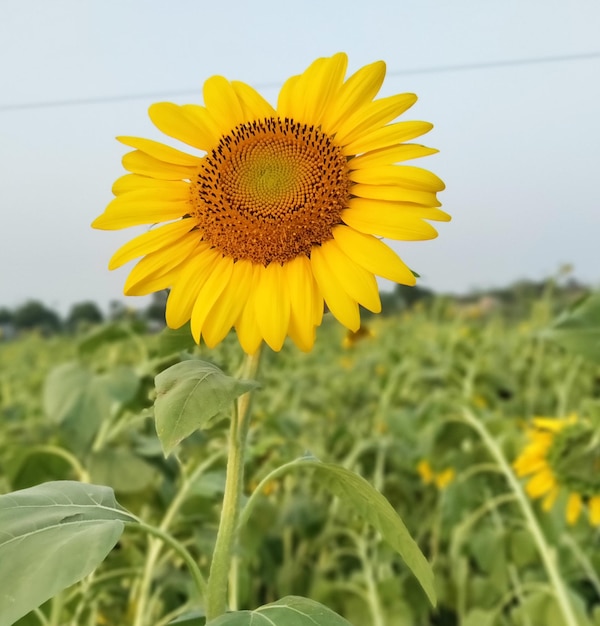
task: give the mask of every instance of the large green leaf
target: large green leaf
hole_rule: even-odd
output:
[[[103,560],[119,539],[123,529],[123,521],[135,521],[116,501],[111,488],[68,481],[56,481],[0,496],[0,626],[8,626],[62,590],[78,581],[93,571]]]
[[[225,614],[207,623],[207,626],[351,626],[349,622],[325,606],[307,598],[292,596],[288,596],[273,603],[268,604],[251,611],[243,611]]]
[[[363,478],[359,475],[338,465],[322,463],[316,460],[306,460],[301,463],[314,467],[318,478],[318,484],[339,497],[342,502],[351,508],[379,531],[385,540],[398,552],[419,582],[433,605],[437,602],[434,587],[434,578],[432,569],[408,531],[402,520],[386,498]]]
[[[569,309],[559,316],[551,327],[542,335],[555,341],[572,351],[600,363],[600,292],[589,295],[576,303]]]
[[[198,360],[188,360],[174,365],[156,376],[155,381],[157,396],[155,404],[156,429],[166,457],[177,444],[197,430],[208,427],[215,416],[231,409],[233,401],[239,396],[258,386],[256,382],[247,380],[238,380],[228,376],[213,364]]]

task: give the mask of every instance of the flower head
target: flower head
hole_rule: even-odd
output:
[[[248,85],[215,75],[204,84],[204,105],[177,105],[165,102],[152,105],[148,113],[159,130],[199,151],[193,155],[152,140],[122,136],[118,140],[134,149],[122,158],[128,174],[117,180],[113,188],[116,197],[92,225],[107,230],[162,223],[124,245],[109,261],[111,270],[142,256],[129,275],[124,290],[127,295],[144,295],[170,287],[166,310],[167,325],[176,329],[190,320],[193,337],[214,347],[234,326],[244,351],[254,353],[263,339],[273,350],[279,350],[288,334],[302,350],[310,350],[326,304],[334,316],[352,332],[360,328],[359,304],[374,313],[382,310],[375,275],[405,284],[415,284],[414,274],[378,236],[402,240],[424,240],[438,234],[426,220],[449,221],[435,195],[445,187],[434,173],[402,163],[437,151],[407,142],[429,131],[431,124],[418,121],[392,122],[416,101],[414,94],[402,94],[374,100],[386,75],[383,61],[367,65],[345,80],[347,57],[343,53],[314,61],[303,74],[289,78],[282,87],[276,109]]]
[[[562,419],[536,418],[527,432],[529,442],[514,463],[515,472],[521,477],[530,476],[525,488],[528,495],[533,499],[542,498],[542,508],[547,511],[551,509],[561,491],[567,492],[566,513],[566,521],[571,525],[577,522],[586,503],[588,507],[590,523],[594,526],[600,525],[600,446],[590,424],[573,415]]]

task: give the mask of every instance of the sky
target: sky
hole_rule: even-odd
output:
[[[290,75],[302,72],[315,58],[344,50],[349,56],[349,72],[381,58],[389,70],[380,95],[414,91],[420,99],[402,118],[429,120],[435,128],[419,140],[441,152],[418,163],[440,175],[448,187],[439,197],[453,221],[438,224],[439,238],[425,242],[395,242],[392,247],[422,276],[420,284],[436,291],[462,293],[526,279],[538,280],[556,274],[563,264],[573,264],[575,278],[600,287],[599,115],[600,89],[600,3],[596,0],[409,0],[308,0],[289,2],[267,0],[206,2],[201,0],[0,0],[0,306],[12,308],[34,298],[64,313],[75,303],[91,299],[105,308],[111,300],[125,299],[129,306],[144,306],[147,300],[122,297],[122,285],[131,266],[109,273],[107,263],[114,251],[141,230],[95,231],[89,225],[111,199],[111,184],[124,172],[119,160],[127,150],[113,139],[119,134],[165,139],[149,120],[146,109],[152,102],[201,103],[202,83],[214,73],[250,83],[275,104],[279,86]]]

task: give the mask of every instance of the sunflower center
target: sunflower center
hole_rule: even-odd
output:
[[[556,434],[548,453],[548,462],[559,483],[563,484],[573,491],[589,497],[600,494],[600,444],[594,441],[593,433],[587,424],[577,423],[566,427]]]
[[[265,266],[272,262],[285,263],[302,254],[309,256],[312,247],[332,238],[332,228],[341,222],[341,213],[348,203],[350,185],[346,158],[328,136],[316,128],[287,119],[267,118],[240,125],[223,137],[216,148],[204,157],[199,172],[191,184],[191,198],[193,213],[205,240],[235,260],[247,259]]]

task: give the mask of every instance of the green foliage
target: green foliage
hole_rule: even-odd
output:
[[[596,363],[543,338],[560,305],[548,290],[542,297],[515,302],[522,316],[474,303],[465,306],[435,297],[417,302],[397,315],[369,319],[372,334],[345,351],[341,346],[345,331],[325,318],[313,352],[303,355],[290,345],[277,354],[264,352],[259,391],[254,395],[243,493],[250,497],[260,482],[286,463],[310,453],[336,469],[323,473],[288,471],[260,485],[237,552],[235,618],[252,616],[279,598],[302,595],[326,606],[354,625],[415,626],[530,626],[562,623],[538,551],[520,511],[477,433],[456,421],[466,407],[478,416],[511,462],[525,445],[524,428],[531,416],[600,415],[600,372]],[[74,337],[27,335],[0,345],[0,493],[7,493],[52,479],[110,484],[126,509],[182,542],[206,576],[215,538],[225,472],[226,420],[217,419],[246,388],[230,388],[241,355],[234,336],[212,351],[194,346],[187,328],[148,336],[123,310],[121,318]],[[157,538],[126,531],[97,570],[18,623],[113,624],[203,624],[203,612],[180,554]],[[576,526],[565,524],[565,493],[549,514],[532,505],[553,551],[581,625],[600,624],[600,543],[584,512]],[[433,569],[438,606],[435,610],[393,545],[405,536],[394,525],[398,515]],[[154,406],[158,389],[157,418],[163,401],[177,406],[185,428],[171,424],[173,453],[166,460],[155,431]],[[41,573],[27,589],[48,588],[60,568],[43,568],[39,551],[59,543],[41,540],[36,563]],[[361,476],[390,502],[389,528],[378,522],[377,496],[365,495]],[[416,467],[425,458],[435,476],[451,468],[455,477],[442,488],[423,479]],[[26,558],[20,553],[0,563],[16,581],[15,563]],[[210,402],[201,401],[193,390],[208,383]],[[119,520],[98,521],[100,529],[106,522],[111,541]],[[168,380],[155,389],[154,378],[165,370]],[[194,405],[195,417],[188,424],[187,401]],[[90,550],[68,543],[82,558]]]
[[[133,521],[132,517],[119,506],[110,488],[65,481],[47,483],[0,497],[0,626],[9,626],[37,606],[90,573],[101,563],[120,537],[124,521]]]
[[[227,614],[209,622],[206,626],[335,626],[350,626],[349,622],[333,612],[325,606],[306,598],[290,596],[252,611],[244,611]]]
[[[357,474],[337,465],[306,461],[314,469],[318,484],[338,496],[343,504],[350,507],[357,514],[369,522],[400,555],[406,564],[419,581],[431,602],[434,606],[436,602],[434,587],[433,573],[429,564],[410,535],[400,517],[387,500],[363,478]]]
[[[563,346],[574,353],[579,354],[600,364],[600,293],[595,293],[585,297],[577,302],[560,316],[546,332],[545,336]]]
[[[220,369],[211,363],[195,360],[189,360],[176,364],[157,375],[155,380],[157,396],[155,403],[155,413],[157,433],[163,447],[165,456],[168,456],[179,443],[194,432],[208,427],[214,418],[232,409],[234,399],[258,386],[256,382],[241,380],[225,375]]]

